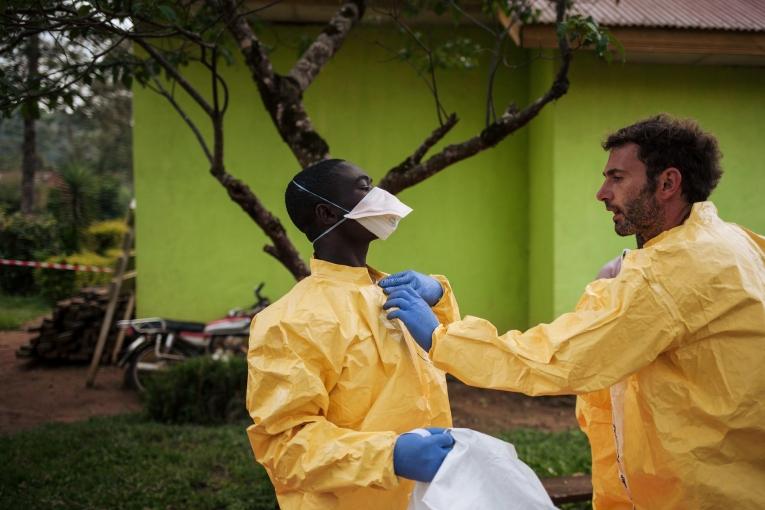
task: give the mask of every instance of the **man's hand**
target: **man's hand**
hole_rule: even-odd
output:
[[[432,343],[432,334],[439,324],[438,320],[428,304],[409,286],[400,286],[391,292],[383,307],[384,309],[397,308],[386,315],[388,319],[398,318],[405,324],[412,336],[425,351],[429,351]]]
[[[440,283],[432,277],[410,270],[401,272],[396,273],[381,280],[379,284],[384,290],[388,294],[402,286],[409,286],[431,307],[435,305],[440,300],[443,295],[443,289]]]
[[[431,482],[436,474],[446,456],[453,448],[454,440],[450,433],[441,428],[428,428],[429,436],[423,430],[417,430],[400,435],[396,441],[393,454],[394,471],[398,476],[423,482]]]

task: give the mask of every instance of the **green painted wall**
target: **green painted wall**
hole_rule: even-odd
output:
[[[450,276],[464,313],[486,317],[501,329],[526,327],[571,309],[586,285],[604,262],[635,242],[615,235],[610,216],[595,198],[606,157],[599,144],[610,131],[660,111],[696,118],[720,139],[725,175],[712,197],[724,218],[765,233],[765,208],[761,194],[765,172],[765,154],[761,140],[765,119],[765,68],[603,63],[585,53],[577,55],[570,73],[570,92],[497,148],[456,165],[399,196],[415,210],[389,240],[372,244],[369,263],[389,273],[411,267]],[[252,286],[265,280],[269,297],[279,297],[295,283],[279,263],[261,251],[267,238],[230,200],[210,175],[193,135],[162,98],[142,89],[134,90],[134,158],[137,202],[138,314],[205,320],[221,315],[228,308],[249,303]],[[393,61],[377,42],[393,48],[397,43],[382,28],[359,28],[311,87],[304,100],[315,124],[331,145],[333,156],[353,160],[377,179],[414,149],[437,124],[432,97],[409,65]],[[225,130],[228,171],[247,182],[284,224],[306,259],[312,247],[289,222],[283,203],[283,188],[299,167],[274,130],[244,66],[226,69],[232,97]],[[486,67],[470,72],[439,72],[439,89],[444,105],[463,119],[443,143],[455,143],[476,132],[483,123]],[[554,60],[536,59],[499,77],[497,105],[512,99],[521,104],[545,91],[554,76]],[[273,55],[275,67],[284,73],[295,58],[296,30],[282,27],[279,34],[282,42]]]
[[[555,152],[555,103],[546,107],[531,124],[529,130],[529,237],[529,304],[528,325],[548,320],[553,314],[555,269],[554,264],[555,242],[553,225],[553,214],[555,201],[553,156]],[[532,63],[529,75],[529,90],[533,97],[538,97],[545,92],[554,78],[555,67],[553,61],[546,59],[537,59]]]
[[[268,296],[276,299],[294,285],[289,273],[261,249],[267,238],[228,198],[222,187],[211,177],[193,135],[163,99],[141,88],[134,90],[134,154],[137,203],[138,314],[205,320],[218,316],[231,307],[248,303],[253,285],[264,280]],[[372,244],[369,263],[388,273],[409,268],[449,275],[464,313],[488,317],[501,328],[525,325],[527,318],[527,255],[528,233],[527,132],[523,129],[497,148],[456,165],[399,196],[415,209],[389,240]],[[333,156],[353,160],[377,179],[411,153],[437,124],[432,97],[408,64],[393,62],[377,41],[396,46],[384,30],[363,26],[348,40],[340,53],[325,69],[306,94],[306,106],[319,132],[329,141]],[[304,257],[310,257],[312,247],[290,223],[283,204],[283,189],[299,167],[274,130],[244,66],[235,66],[225,70],[232,95],[226,126],[226,150],[228,171],[247,182],[270,209],[283,220]],[[484,120],[486,67],[469,72],[439,72],[439,92],[448,111],[457,111],[462,120],[443,143],[455,143],[478,131]],[[511,98],[523,105],[527,95],[527,80],[502,75],[498,83],[497,105]],[[295,58],[294,31],[280,27],[281,45],[273,55],[275,67],[284,73]],[[190,77],[198,82],[204,78],[199,73]],[[199,115],[195,115],[201,126],[206,126]]]
[[[712,197],[724,219],[742,224],[759,232],[765,232],[765,209],[762,192],[765,181],[765,147],[761,141],[765,121],[765,68],[641,64],[605,64],[588,55],[577,55],[571,73],[572,90],[547,113],[554,114],[554,231],[555,247],[552,271],[555,275],[552,307],[556,315],[569,310],[574,306],[584,287],[594,276],[601,265],[618,254],[623,247],[634,248],[634,237],[622,238],[614,234],[611,216],[594,196],[602,181],[602,172],[608,155],[598,146],[608,133],[637,120],[661,112],[697,119],[703,128],[717,135],[723,155],[724,176]],[[539,140],[532,140],[531,145],[550,143],[544,136]]]

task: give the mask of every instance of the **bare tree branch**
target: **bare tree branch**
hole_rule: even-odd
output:
[[[280,261],[297,280],[301,279],[311,273],[289,238],[279,219],[266,209],[258,198],[246,184],[233,176],[226,171],[224,157],[224,136],[223,121],[228,95],[225,83],[218,73],[217,65],[219,57],[214,49],[208,60],[206,49],[201,48],[201,62],[211,71],[212,89],[212,104],[210,116],[213,129],[213,150],[211,151],[200,130],[177,102],[172,93],[163,86],[160,80],[155,78],[152,89],[167,99],[193,132],[210,164],[210,173],[226,190],[229,196],[264,232],[273,243],[263,247],[264,251]],[[223,99],[220,98],[222,88]]]
[[[363,17],[366,6],[365,0],[353,0],[345,2],[314,41],[306,50],[287,75],[296,82],[301,92],[305,91],[319,73],[324,65],[331,59],[340,48],[349,33],[356,23]]]
[[[429,73],[429,77],[425,77],[422,72],[409,58],[403,61],[410,66],[414,70],[416,74],[423,82],[430,92],[434,99],[436,104],[437,115],[440,124],[443,124],[443,116],[449,117],[445,109],[441,103],[438,96],[438,91],[435,85],[435,75],[433,72]],[[395,50],[388,47],[379,41],[375,41],[375,44],[392,55],[389,59],[384,62],[399,60],[400,58]],[[432,58],[428,58],[431,65],[432,65]]]
[[[279,219],[269,212],[246,184],[227,173],[224,168],[211,167],[211,173],[226,189],[230,198],[244,210],[267,235],[273,244],[264,246],[264,251],[280,261],[297,280],[309,275],[310,271],[289,239],[285,230]]]
[[[496,38],[498,34],[491,28],[472,15],[461,7],[458,3],[453,0],[449,0],[450,5],[462,15],[466,17],[469,20],[475,25],[481,28]]]
[[[446,111],[442,104],[438,93],[437,82],[435,71],[435,65],[433,57],[433,52],[408,25],[401,20],[399,11],[393,11],[388,14],[394,22],[421,48],[426,55],[428,60],[428,70],[430,77],[429,87],[433,96],[435,103],[437,115],[440,124],[443,125],[444,121],[444,116],[446,116]]]
[[[487,91],[485,121],[486,126],[490,125],[490,122],[496,122],[496,112],[494,104],[494,83],[499,64],[501,60],[502,50],[507,39],[508,31],[504,31],[497,39],[494,51],[492,57],[492,61],[490,67],[487,86]]]
[[[192,131],[199,143],[208,161],[212,164],[213,158],[206,141],[198,128],[174,98],[173,94],[168,91],[162,84],[161,81],[155,78],[153,81],[154,85],[147,84],[149,88],[166,99],[176,111]]]
[[[280,221],[271,212],[267,210],[259,199],[245,183],[234,177],[226,171],[224,157],[224,137],[223,118],[228,93],[227,89],[223,88],[225,106],[221,109],[220,90],[219,86],[225,83],[219,75],[218,70],[218,56],[217,51],[213,50],[209,63],[206,58],[206,52],[203,51],[203,62],[211,72],[213,103],[213,113],[211,117],[213,128],[213,156],[211,162],[210,172],[225,188],[230,198],[244,210],[266,234],[273,244],[264,246],[264,251],[279,260],[291,273],[295,278],[299,280],[311,273],[289,239],[285,230]]]
[[[168,61],[165,57],[150,44],[141,38],[131,36],[130,38],[134,41],[162,66],[173,79],[174,81],[178,83],[205,112],[211,117],[213,113],[213,108],[209,103],[190,83],[177,69],[173,64]]]
[[[235,0],[207,0],[223,11],[225,23],[236,41],[257,86],[264,105],[282,138],[289,147],[302,167],[327,157],[329,152],[329,147],[326,141],[316,132],[310,119],[302,104],[302,91],[294,80],[286,78],[275,73],[264,48],[244,16],[238,12]]]
[[[395,194],[428,178],[449,166],[472,156],[497,144],[509,135],[524,126],[536,116],[546,104],[565,95],[569,86],[568,75],[572,54],[565,34],[558,33],[558,43],[561,63],[555,78],[549,89],[540,97],[520,111],[512,104],[508,106],[502,116],[484,129],[477,135],[461,143],[449,145],[423,163],[414,166],[404,172],[395,171],[400,165],[389,171],[381,181],[379,185],[390,192]],[[556,19],[558,24],[562,23],[565,17],[567,0],[556,0]]]
[[[239,13],[236,0],[209,0],[215,6],[221,9],[225,23],[238,44],[240,49],[260,91],[271,95],[275,93],[277,89],[275,74],[265,48],[256,36],[244,15]]]
[[[390,179],[389,174],[403,174],[416,165],[420,164],[422,159],[432,147],[436,144],[456,125],[459,120],[456,114],[453,113],[446,118],[446,122],[434,130],[416,150],[413,154],[408,157],[398,165],[390,170],[386,176],[380,181],[379,186],[387,190],[388,182]]]

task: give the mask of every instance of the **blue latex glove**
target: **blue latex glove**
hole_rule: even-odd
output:
[[[438,320],[428,304],[411,287],[401,286],[391,292],[382,308],[387,310],[393,307],[397,308],[386,315],[388,319],[398,318],[405,324],[412,336],[425,351],[429,351],[432,344],[432,334],[439,324]]]
[[[440,283],[435,279],[431,277],[412,270],[408,270],[402,272],[396,273],[382,279],[379,283],[386,293],[390,293],[398,287],[406,285],[415,290],[422,299],[432,307],[440,300],[443,295],[444,291]]]
[[[397,475],[406,478],[423,482],[432,482],[445,457],[453,448],[454,440],[450,433],[440,428],[427,428],[432,434],[424,437],[416,433],[406,433],[399,436],[396,441],[393,456],[394,470]]]

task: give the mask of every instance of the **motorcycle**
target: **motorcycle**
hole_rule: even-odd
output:
[[[214,359],[227,359],[232,356],[246,356],[250,322],[255,315],[270,304],[270,300],[260,294],[265,284],[261,283],[255,289],[256,302],[247,309],[236,308],[229,311],[225,317],[208,323],[170,320],[158,317],[118,321],[118,327],[129,329],[127,337],[135,337],[118,363],[118,367],[125,368],[124,384],[139,391],[144,391],[147,379],[157,372],[165,369],[171,364],[180,362],[192,357],[209,355]]]

